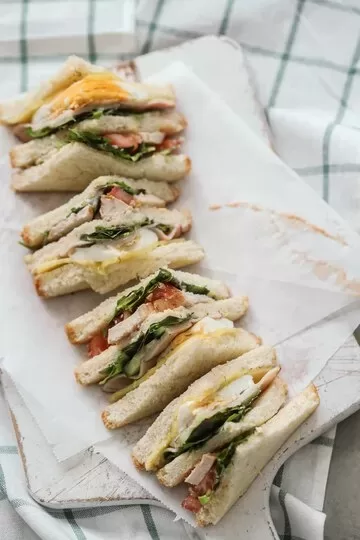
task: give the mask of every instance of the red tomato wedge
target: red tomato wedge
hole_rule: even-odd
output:
[[[191,512],[196,513],[200,511],[202,507],[202,506],[200,502],[197,497],[190,495],[188,495],[182,502],[181,506],[185,509],[190,511]]]
[[[132,133],[120,134],[115,133],[113,134],[106,134],[105,137],[110,143],[110,144],[119,148],[131,148],[136,149],[142,141],[141,135],[136,133]]]
[[[105,350],[109,347],[109,345],[106,338],[101,334],[96,334],[91,340],[88,344],[88,354],[89,358],[91,358],[99,354]]]
[[[106,195],[111,196],[124,202],[125,204],[130,205],[130,204],[133,200],[133,196],[126,192],[122,189],[116,186],[111,189],[109,193]]]
[[[180,147],[183,141],[183,137],[178,137],[176,138],[165,138],[161,144],[157,145],[157,150],[159,151],[169,149],[175,149]]]
[[[163,311],[167,309],[173,309],[182,305],[185,303],[185,299],[183,293],[174,286],[170,284],[166,283],[167,284],[159,284],[154,290],[147,298],[147,302],[151,303],[156,311]]]

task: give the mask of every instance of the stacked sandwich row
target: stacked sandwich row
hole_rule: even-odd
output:
[[[175,111],[175,93],[170,85],[159,86],[122,80],[113,73],[92,65],[78,57],[70,57],[54,77],[21,99],[0,105],[0,122],[13,126],[14,132],[25,144],[14,147],[10,153],[11,162],[13,169],[12,186],[17,191],[81,191],[94,179],[105,174],[114,174],[138,179],[145,177],[152,180],[178,181],[188,173],[191,163],[186,155],[176,153],[182,141],[179,135],[186,125],[183,115]]]
[[[156,472],[158,481],[171,488],[185,481],[190,487],[182,506],[195,513],[200,526],[216,523],[247,488],[262,468],[294,430],[314,411],[318,404],[316,389],[312,386],[284,406],[287,393],[273,349],[262,346],[259,338],[234,325],[248,310],[248,299],[243,296],[231,296],[225,283],[176,269],[202,260],[205,252],[195,242],[180,238],[191,229],[191,216],[188,211],[170,210],[165,207],[177,199],[179,191],[174,182],[184,177],[190,168],[190,158],[177,152],[182,141],[178,135],[186,125],[184,117],[175,110],[175,94],[170,86],[153,86],[120,80],[113,74],[73,57],[69,59],[60,72],[40,89],[18,101],[0,107],[0,120],[14,126],[15,133],[25,142],[11,150],[11,161],[14,167],[13,186],[18,191],[51,191],[68,190],[80,192],[63,205],[31,221],[22,229],[22,243],[33,251],[24,257],[38,293],[45,298],[67,294],[89,288],[103,294],[140,279],[136,284],[105,300],[92,310],[65,325],[67,336],[74,345],[87,344],[88,356],[74,371],[80,385],[96,385],[110,394],[110,403],[101,413],[106,428],[116,429],[156,413],[162,412],[132,451],[135,467]]]

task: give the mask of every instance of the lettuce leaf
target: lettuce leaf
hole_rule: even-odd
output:
[[[42,138],[57,132],[62,129],[66,126],[79,122],[86,119],[97,119],[104,115],[104,111],[101,109],[83,113],[73,118],[68,119],[65,123],[59,126],[53,128],[47,127],[37,130],[33,130],[30,125],[27,129],[27,134],[32,138]]]
[[[144,221],[127,225],[119,225],[106,227],[102,226],[96,226],[94,233],[84,234],[80,235],[80,240],[87,242],[91,244],[108,240],[113,240],[121,238],[128,236],[141,227],[147,226],[153,223],[147,217]]]
[[[113,181],[106,184],[107,185],[101,190],[104,191],[108,188],[117,187],[119,187],[128,194],[133,196],[146,193],[146,190],[142,188],[134,188],[130,186],[123,181]]]
[[[54,133],[54,129],[46,127],[38,130],[33,130],[30,125],[30,127],[26,128],[26,132],[28,136],[34,139],[39,138],[43,138],[53,133]]]
[[[98,150],[110,153],[117,157],[130,161],[135,162],[146,156],[153,154],[156,150],[155,146],[145,143],[141,143],[135,152],[132,152],[131,149],[114,147],[106,138],[105,136],[98,135],[88,131],[80,132],[74,128],[67,131],[66,138],[67,142],[79,142]]]
[[[123,313],[127,311],[131,314],[135,312],[138,307],[144,303],[146,299],[160,283],[168,283],[176,287],[177,289],[196,294],[201,294],[210,296],[210,292],[208,288],[194,285],[179,281],[166,269],[160,269],[156,275],[144,286],[140,286],[139,288],[132,291],[125,296],[120,298],[117,302],[114,314],[112,318],[109,322],[109,325],[116,318]]]
[[[251,410],[253,401],[258,397],[258,394],[246,403],[239,405],[235,407],[231,407],[217,413],[210,417],[203,420],[191,433],[185,442],[175,451],[170,449],[165,450],[164,455],[165,460],[169,462],[182,453],[196,449],[200,447],[217,433],[226,422],[238,422]]]

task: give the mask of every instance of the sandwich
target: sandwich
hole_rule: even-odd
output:
[[[301,393],[289,401],[276,415],[254,431],[243,435],[212,455],[215,459],[212,466],[204,476],[200,474],[198,479],[188,477],[186,482],[190,485],[188,497],[183,501],[182,506],[195,514],[198,526],[214,525],[226,514],[239,498],[244,494],[261,471],[297,428],[315,411],[319,404],[319,397],[315,386],[311,384]],[[202,456],[205,460],[209,454]]]
[[[104,409],[102,416],[105,426],[110,429],[115,429],[160,411],[173,399],[179,395],[195,380],[213,368],[258,346],[260,339],[241,328],[235,328],[230,318],[238,319],[244,311],[244,299],[235,297],[208,304],[198,304],[189,309],[182,307],[151,315],[141,326],[138,332],[125,346],[111,346],[99,355],[83,363],[76,371],[76,379],[83,384],[101,383],[103,385],[113,380],[126,385],[117,391],[110,397],[111,404]],[[154,364],[143,365],[155,353],[162,353],[154,360]],[[174,334],[169,337],[168,324],[175,322],[170,330]],[[149,338],[152,342],[147,348]],[[120,374],[120,380],[114,380]],[[123,380],[125,375],[129,380]],[[130,380],[135,374],[135,380]]]
[[[125,211],[122,215],[115,212],[111,215],[111,208],[107,219],[96,219],[79,226],[55,242],[46,245],[34,253],[25,256],[25,261],[33,277],[38,294],[45,297],[58,296],[89,288],[102,294],[110,291],[138,277],[146,277],[163,266],[177,268],[197,262],[203,258],[203,251],[196,243],[177,238],[190,229],[191,217],[188,212],[161,208],[145,208],[140,210]]]
[[[199,303],[212,303],[218,300],[227,299],[230,295],[228,288],[220,281],[195,274],[161,267],[157,272],[142,280],[137,284],[105,300],[92,310],[66,324],[65,331],[71,343],[76,344],[89,344],[89,352],[94,349],[93,343],[102,341],[106,348],[110,345],[112,336],[121,333],[137,330],[147,317],[152,313],[183,306],[188,308]],[[244,296],[243,301],[244,310],[247,310],[247,300]],[[95,354],[89,354],[90,358]]]
[[[173,487],[183,482],[205,454],[218,450],[245,432],[260,426],[273,416],[286,401],[287,388],[277,375],[280,370],[277,361],[275,350],[266,346],[261,346],[243,355],[215,368],[194,383],[180,396],[171,402],[162,412],[135,447],[132,454],[133,460],[137,468],[149,471],[158,471],[158,480],[168,487]]]
[[[65,328],[70,341],[75,344],[88,343],[88,356],[92,359],[79,366],[75,372],[78,382],[85,385],[97,383],[103,385],[103,390],[112,392],[117,390],[116,385],[127,386],[131,383],[125,378],[140,378],[151,366],[150,362],[163,351],[178,334],[184,332],[194,326],[196,322],[205,317],[220,318],[227,317],[226,325],[232,327],[231,321],[239,319],[247,310],[248,302],[246,297],[214,297],[209,289],[193,283],[192,275],[180,272],[175,273],[167,269],[162,269],[157,273],[140,284],[118,295],[118,299],[110,298],[90,312],[67,324]],[[135,377],[125,377],[133,372],[133,365],[137,366]],[[179,281],[179,274],[185,274],[185,281]],[[158,327],[166,328],[166,332],[158,332]],[[196,292],[189,292],[189,287]],[[108,352],[101,356],[104,351]]]
[[[315,386],[311,385],[284,406],[287,392],[285,383],[278,377],[279,367],[273,350],[267,347],[260,347],[239,358],[217,367],[190,386],[186,392],[167,406],[134,448],[132,456],[136,467],[157,471],[157,478],[164,486],[173,487],[184,482],[190,491],[182,503],[183,508],[195,513],[198,526],[216,524],[246,490],[267,463],[295,430],[312,414],[319,404],[319,398]]]
[[[190,160],[186,155],[174,154],[180,147],[183,139],[177,135],[187,126],[184,117],[175,111],[175,95],[170,85],[157,86],[123,80],[113,73],[103,70],[93,70],[91,65],[72,56],[60,72],[41,89],[16,102],[0,106],[0,117],[5,124],[27,123],[25,129],[30,141],[13,148],[10,153],[12,167],[16,169],[13,174],[12,185],[16,191],[81,191],[94,179],[102,174],[110,174],[155,180],[178,181],[190,171]],[[74,77],[78,67],[79,75]]]
[[[32,249],[39,248],[64,236],[75,228],[98,217],[106,217],[110,206],[116,206],[117,212],[122,213],[133,208],[138,208],[145,206],[164,207],[168,203],[172,202],[178,197],[178,191],[176,187],[165,182],[155,182],[144,179],[138,180],[114,176],[103,176],[96,179],[80,194],[73,197],[66,203],[61,206],[34,219],[24,226],[21,234],[24,245]]]

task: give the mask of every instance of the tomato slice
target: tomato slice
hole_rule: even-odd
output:
[[[120,187],[114,186],[107,195],[111,196],[124,202],[125,204],[130,205],[133,200],[133,196],[126,192],[122,189]]]
[[[109,347],[107,340],[102,333],[96,335],[92,338],[88,344],[88,354],[89,358],[91,358],[99,354],[105,350]]]
[[[157,145],[157,150],[159,151],[169,149],[176,149],[180,147],[183,141],[184,140],[180,137],[176,137],[178,138],[165,138],[161,144]]]
[[[156,311],[163,311],[167,309],[173,309],[180,306],[184,304],[185,299],[183,293],[173,285],[167,283],[165,284],[159,284],[147,298],[146,301],[151,303]]]
[[[133,148],[135,151],[139,145],[142,141],[141,135],[137,133],[111,133],[104,136],[110,143],[110,144],[119,148]]]
[[[189,495],[182,501],[181,505],[184,509],[188,510],[191,512],[196,513],[200,511],[202,507],[201,503],[200,502],[197,497],[190,495]]]

